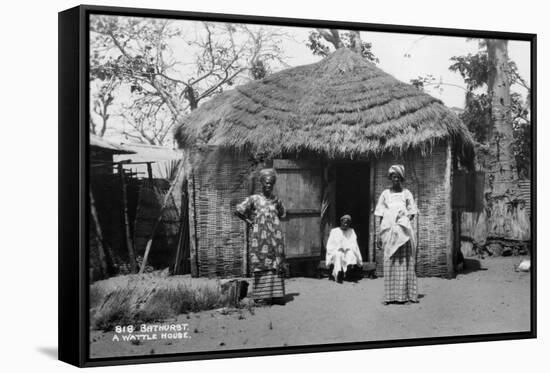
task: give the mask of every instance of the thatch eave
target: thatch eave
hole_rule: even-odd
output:
[[[419,149],[426,153],[436,142],[451,141],[461,157],[473,156],[473,140],[468,130],[458,117],[439,100],[407,84],[401,82],[351,51],[342,48],[318,63],[283,70],[260,81],[255,81],[218,95],[187,116],[177,128],[175,136],[180,147],[191,147],[197,145],[210,145],[255,154],[270,154],[274,156],[291,153],[312,152],[331,158],[363,158],[376,157],[387,152],[402,153],[412,149]]]

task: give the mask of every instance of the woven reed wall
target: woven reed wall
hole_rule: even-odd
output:
[[[518,181],[518,190],[519,198],[524,201],[525,205],[525,207],[528,216],[531,216],[531,184],[530,179],[521,179],[519,180]]]
[[[192,237],[196,243],[195,251],[196,275],[212,277],[238,277],[244,275],[246,242],[246,237],[243,223],[233,215],[236,204],[248,196],[251,189],[249,185],[252,166],[245,156],[217,150],[213,150],[196,157],[193,168],[193,175],[189,178],[190,198],[190,217]],[[414,222],[418,245],[417,256],[417,275],[428,276],[449,277],[449,255],[452,244],[451,197],[450,172],[451,162],[446,145],[441,145],[434,148],[430,154],[423,155],[419,152],[409,152],[400,157],[387,155],[374,161],[374,193],[376,202],[382,191],[388,187],[387,170],[392,164],[401,163],[406,167],[406,179],[404,186],[412,192],[419,209],[419,214]],[[383,277],[383,252],[377,248],[375,255],[377,265],[376,274]],[[377,221],[373,232],[369,232],[374,236],[379,229]],[[372,242],[377,242],[373,236]]]
[[[375,204],[384,189],[389,187],[390,183],[387,177],[387,171],[392,164],[398,163],[405,165],[405,178],[404,187],[411,191],[419,209],[419,214],[415,219],[413,226],[417,235],[417,275],[425,277],[449,277],[448,257],[452,244],[452,238],[450,172],[451,165],[447,147],[443,145],[435,146],[431,153],[423,157],[420,152],[410,152],[401,157],[390,155],[377,159],[374,165]],[[383,251],[377,248],[375,254],[377,265],[376,272],[378,276],[383,276]],[[377,218],[375,224],[375,232],[370,233],[376,235],[379,229]],[[376,242],[375,237],[372,242]]]
[[[248,179],[250,172],[250,165],[246,157],[220,150],[209,150],[196,155],[193,164],[193,174],[190,180],[191,197],[190,204],[191,211],[192,237],[196,241],[195,258],[197,271],[196,275],[210,277],[238,277],[243,275],[246,237],[244,223],[233,214],[236,204],[241,202],[248,194]]]

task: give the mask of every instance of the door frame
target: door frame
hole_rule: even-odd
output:
[[[368,173],[365,177],[369,188],[368,192],[369,194],[366,199],[368,206],[367,220],[365,226],[361,231],[367,237],[364,241],[364,247],[359,247],[363,258],[363,262],[374,261],[374,250],[372,237],[374,230],[374,216],[373,214],[376,201],[374,201],[374,162],[366,160],[336,160],[329,162],[328,166],[333,168],[334,176],[338,179],[338,166],[348,166],[360,168],[366,168]],[[336,214],[338,202],[336,196],[338,192],[338,185],[336,182],[333,200],[331,203],[334,207],[334,216],[337,218]],[[333,223],[337,224],[337,220]]]

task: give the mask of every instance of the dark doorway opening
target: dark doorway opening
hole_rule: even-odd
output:
[[[339,220],[342,215],[349,214],[352,218],[352,226],[356,233],[363,261],[367,261],[368,255],[369,229],[370,201],[369,202],[370,188],[370,184],[369,179],[370,171],[368,163],[342,163],[336,165],[336,184],[335,197],[336,217],[335,226],[339,226]]]

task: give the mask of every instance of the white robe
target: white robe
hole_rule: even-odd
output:
[[[326,253],[326,265],[328,268],[332,264],[334,265],[333,272],[335,279],[339,271],[343,271],[345,273],[348,265],[362,265],[362,259],[358,244],[356,235],[353,229],[349,227],[345,232],[339,227],[332,229],[327,242]]]
[[[415,255],[416,243],[415,236],[409,216],[418,214],[418,210],[415,204],[412,194],[409,190],[405,189],[397,193],[393,193],[386,189],[381,195],[373,215],[382,217],[382,221],[380,227],[380,236],[384,253],[384,259],[388,259],[403,245],[409,240],[411,244],[413,255]]]

